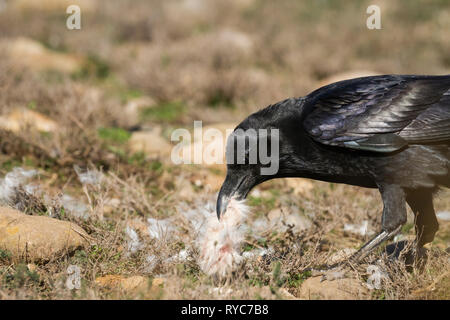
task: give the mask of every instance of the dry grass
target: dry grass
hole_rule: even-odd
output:
[[[275,181],[258,186],[259,194],[250,197],[251,212],[246,222],[249,227],[242,250],[250,253],[265,249],[266,255],[253,255],[228,279],[217,279],[204,274],[196,263],[199,253],[195,245],[197,230],[184,214],[189,210],[199,210],[214,199],[214,192],[195,183],[199,171],[223,176],[225,172],[206,168],[173,166],[167,159],[131,153],[126,142],[129,137],[130,121],[123,116],[124,107],[136,97],[149,96],[154,100],[153,112],[138,115],[138,127],[161,127],[164,135],[176,126],[191,126],[194,119],[209,122],[239,121],[250,112],[289,96],[300,96],[315,88],[321,80],[336,73],[351,70],[371,70],[381,73],[450,73],[449,8],[445,1],[426,2],[417,0],[408,2],[376,1],[383,9],[383,31],[368,31],[365,27],[365,9],[370,2],[314,1],[219,0],[215,1],[124,1],[96,0],[90,10],[83,11],[83,28],[79,31],[66,31],[64,11],[8,7],[0,16],[0,27],[5,44],[19,36],[35,39],[52,51],[80,56],[85,62],[76,73],[69,74],[52,70],[40,71],[13,65],[4,48],[0,49],[0,117],[19,107],[34,110],[56,121],[59,129],[49,133],[38,132],[31,128],[15,133],[0,129],[0,176],[17,166],[39,170],[33,181],[41,192],[31,196],[19,188],[12,205],[30,214],[52,214],[59,219],[75,222],[85,229],[94,240],[89,248],[38,266],[32,272],[24,262],[13,262],[6,252],[0,251],[0,299],[110,299],[114,298],[185,299],[221,298],[252,299],[286,298],[286,291],[296,296],[301,285],[310,275],[304,269],[327,262],[332,254],[342,249],[360,247],[369,237],[343,232],[345,224],[360,224],[366,219],[372,231],[379,229],[381,203],[377,191],[319,182],[312,182],[312,189],[297,193],[284,181]],[[368,299],[449,299],[449,258],[448,254],[450,222],[442,222],[423,272],[407,271],[404,262],[391,263],[377,251],[366,262],[350,272],[350,276],[366,281],[366,265],[380,257],[390,278],[382,289],[370,291]],[[133,292],[101,287],[94,282],[98,276],[111,275],[141,275],[150,279],[165,278],[164,288]],[[311,228],[302,231],[278,227],[258,229],[255,221],[268,221],[268,213],[274,209],[294,207],[311,222]],[[78,265],[82,271],[82,288],[71,292],[65,285],[68,265]],[[79,167],[101,173],[101,183],[81,184],[75,169]],[[148,233],[149,219],[166,219],[172,228],[161,230],[157,238]],[[437,211],[450,210],[449,191],[442,191],[436,202]],[[81,208],[69,210],[64,195],[69,195]],[[403,235],[413,236],[411,212]],[[135,231],[140,241],[134,243],[126,227]],[[175,258],[184,249],[187,257]]]

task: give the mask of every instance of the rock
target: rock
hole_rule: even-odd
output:
[[[275,222],[283,218],[283,213],[281,209],[279,208],[277,208],[272,210],[268,213],[268,217],[269,221],[274,222],[275,220]]]
[[[40,42],[26,38],[18,38],[11,40],[4,40],[0,42],[0,48],[5,48],[7,54],[11,61],[11,64],[18,67],[25,67],[35,71],[55,70],[65,73],[72,73],[81,69],[85,62],[83,58],[72,55],[55,52],[46,48]]]
[[[58,124],[51,119],[35,111],[23,108],[15,109],[7,115],[4,116],[0,116],[0,128],[11,131],[17,133],[21,131],[26,128],[33,128],[39,131],[44,132],[55,132],[58,128]]]
[[[118,288],[122,289],[126,291],[141,290],[146,290],[148,282],[148,278],[141,276],[134,276],[126,278],[126,277],[119,275],[107,275],[105,276],[96,278],[95,283],[102,287],[113,288]]]
[[[123,290],[129,293],[147,292],[151,293],[154,292],[159,291],[165,282],[163,278],[154,278],[151,282],[150,286],[150,278],[142,276],[137,276],[125,277],[121,275],[107,275],[105,276],[96,278],[95,283],[101,287],[112,289],[116,289]]]
[[[40,261],[47,261],[68,253],[72,252],[89,244],[89,237],[82,228],[72,223],[43,216],[32,216],[26,215],[16,210],[5,207],[0,207],[0,248],[11,252],[13,258],[18,259],[26,259],[33,262]]]
[[[356,70],[352,71],[344,72],[333,75],[321,80],[318,85],[318,87],[320,87],[336,82],[349,79],[361,77],[379,75],[379,73],[373,71],[365,70]]]
[[[280,288],[277,293],[282,299],[287,300],[297,300],[299,299],[292,294],[286,289],[284,288]]]
[[[171,153],[172,146],[165,138],[161,136],[159,129],[154,129],[154,130],[134,132],[128,141],[128,144],[131,151],[135,153],[140,152],[144,152],[150,157],[166,157]]]
[[[152,287],[160,287],[164,285],[165,281],[164,279],[160,278],[154,278],[152,281]]]
[[[223,47],[233,51],[239,51],[245,55],[249,55],[252,53],[254,44],[250,36],[242,32],[236,30],[230,29],[224,29],[219,31],[215,36],[217,43],[220,43]]]
[[[305,195],[309,193],[314,187],[314,184],[310,180],[301,178],[286,178],[288,179],[284,179],[287,187],[291,188],[295,196],[296,195]]]
[[[321,276],[309,278],[303,282],[299,290],[298,297],[301,299],[316,300],[320,299],[331,300],[347,300],[364,299],[368,298],[368,290],[360,280],[350,278],[338,279],[331,281],[325,280],[321,282]]]

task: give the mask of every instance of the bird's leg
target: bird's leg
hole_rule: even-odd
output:
[[[418,248],[422,248],[426,243],[432,242],[437,231],[439,227],[432,201],[432,192],[425,190],[408,190],[406,199],[408,203],[415,215],[416,242]]]
[[[427,260],[427,249],[423,247],[426,243],[432,242],[439,227],[433,206],[432,191],[425,189],[406,190],[406,200],[414,213],[415,219],[416,239],[414,243],[408,243],[408,241],[402,241],[398,243],[392,244],[385,249],[389,257],[396,258],[402,257],[408,269],[412,269],[415,265],[420,271],[424,266]]]
[[[405,203],[405,194],[403,190],[400,186],[387,184],[379,184],[379,188],[384,206],[382,217],[382,231],[357,251],[350,259],[352,262],[357,262],[366,257],[369,253],[383,242],[395,236],[401,229],[407,219],[407,215]]]
[[[382,231],[369,241],[347,260],[321,269],[322,270],[312,270],[314,275],[314,271],[318,274],[322,274],[323,276],[322,280],[327,279],[336,279],[336,276],[342,276],[345,274],[344,267],[353,263],[357,263],[368,255],[371,251],[377,247],[383,242],[390,239],[398,233],[403,225],[406,221],[407,213],[406,215],[405,196],[404,192],[401,187],[394,185],[384,185],[378,185],[384,205],[382,219]]]

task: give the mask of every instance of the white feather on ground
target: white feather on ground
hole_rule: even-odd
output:
[[[361,224],[345,224],[344,227],[344,231],[363,236],[368,235],[370,236],[371,235],[375,233],[369,229],[369,222],[368,220],[364,220]]]
[[[142,244],[136,231],[132,228],[128,226],[126,226],[125,232],[127,236],[128,240],[127,245],[128,253],[133,254],[134,254],[143,247],[143,244]]]
[[[74,217],[86,220],[87,219],[89,218],[89,209],[87,205],[81,201],[69,195],[65,194],[64,193],[60,199],[60,203],[64,208],[67,212],[69,214]]]
[[[442,211],[437,213],[437,218],[444,221],[450,221],[450,212],[448,211]]]
[[[146,272],[151,273],[155,269],[159,262],[158,256],[151,254],[146,257],[145,262],[144,269],[145,267]]]
[[[34,187],[27,185],[28,186],[23,186],[28,180],[37,174],[37,170],[26,170],[19,167],[15,167],[12,171],[6,174],[4,178],[0,182],[0,202],[8,204],[11,202],[19,187],[23,187],[24,190],[29,193],[34,191]]]
[[[248,209],[244,202],[231,199],[226,212],[219,222],[214,211],[210,211],[204,227],[200,230],[197,242],[197,246],[199,250],[199,254],[198,263],[203,272],[210,275],[226,276],[232,272],[239,265],[243,258],[240,253],[242,241],[243,243],[246,228],[244,222]]]
[[[74,169],[77,175],[80,182],[84,185],[89,185],[96,186],[100,184],[103,178],[103,174],[97,170],[91,170],[89,169],[84,171],[79,167],[74,165]]]
[[[150,237],[156,239],[160,240],[167,237],[172,234],[174,233],[175,229],[172,223],[169,219],[159,219],[149,218],[147,219],[148,225],[148,233]]]

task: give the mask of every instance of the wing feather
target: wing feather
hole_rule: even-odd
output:
[[[408,76],[387,75],[361,78],[343,81],[318,89],[306,97],[304,111],[303,125],[305,129],[315,141],[323,144],[365,150],[384,152],[391,152],[404,147],[410,141],[433,141],[436,137],[440,139],[447,137],[450,133],[449,123],[450,119],[450,96],[445,94],[450,90],[450,76]],[[439,133],[436,129],[444,130]]]

